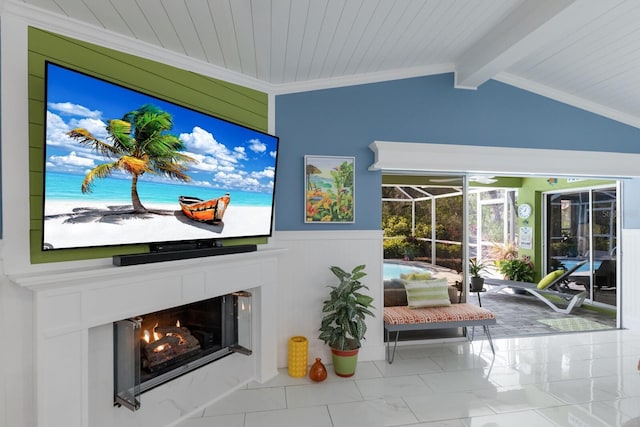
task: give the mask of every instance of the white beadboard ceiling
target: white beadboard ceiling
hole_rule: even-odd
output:
[[[277,94],[343,85],[454,71],[456,88],[475,89],[490,79],[495,79],[640,127],[640,1],[634,0],[55,0],[0,0],[4,12],[30,17],[38,16],[42,24],[59,18],[70,28],[100,29],[106,39],[111,35],[124,44],[132,39],[140,41],[141,51],[148,47],[180,56],[205,66],[214,66]]]

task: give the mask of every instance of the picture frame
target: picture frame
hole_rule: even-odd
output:
[[[305,178],[304,182],[305,200],[305,223],[322,223],[326,224],[345,223],[355,223],[355,157],[345,156],[334,156],[304,155],[304,164]]]

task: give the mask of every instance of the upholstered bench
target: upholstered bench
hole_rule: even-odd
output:
[[[398,339],[400,331],[455,328],[463,327],[468,338],[472,341],[473,335],[468,335],[467,327],[482,326],[489,342],[492,351],[495,355],[494,348],[488,326],[496,324],[495,314],[488,310],[468,303],[460,303],[442,307],[411,308],[407,306],[396,306],[384,307],[384,327],[386,336],[387,354],[387,360],[389,364],[393,363]],[[395,331],[395,339],[391,350],[391,335]]]

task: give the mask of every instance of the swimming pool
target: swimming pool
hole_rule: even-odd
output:
[[[435,272],[427,268],[416,265],[383,262],[383,279],[386,280],[397,278],[400,278],[400,274],[417,273],[429,273],[433,274]]]
[[[558,261],[560,261],[564,267],[568,270],[572,268],[579,262],[581,262],[581,260],[572,260],[562,259]],[[588,272],[591,270],[588,262],[577,269],[575,272]],[[593,266],[593,270],[597,270],[600,266],[602,262],[603,261],[594,260]]]

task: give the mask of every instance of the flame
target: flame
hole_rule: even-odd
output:
[[[153,328],[152,332],[149,332],[149,330],[143,330],[143,340],[147,343],[151,343],[156,341],[162,338],[163,336],[162,334],[157,332],[156,329],[158,327],[158,323],[156,323]],[[160,352],[166,349],[170,344],[163,344],[158,346],[153,349],[154,352]],[[178,319],[176,322],[176,327],[180,327],[180,322]],[[169,336],[174,335],[171,333],[166,334]],[[182,339],[181,337],[181,341],[183,341]]]
[[[156,328],[158,327],[158,323],[157,323],[154,325],[153,332],[154,341],[156,341],[162,338],[162,335],[160,333],[156,332]]]
[[[153,335],[153,339],[151,339],[151,334],[146,328],[143,332],[143,338],[147,343],[154,342],[162,338],[164,336],[156,331],[157,326],[158,328],[158,324],[157,322],[154,326],[152,331]]]

